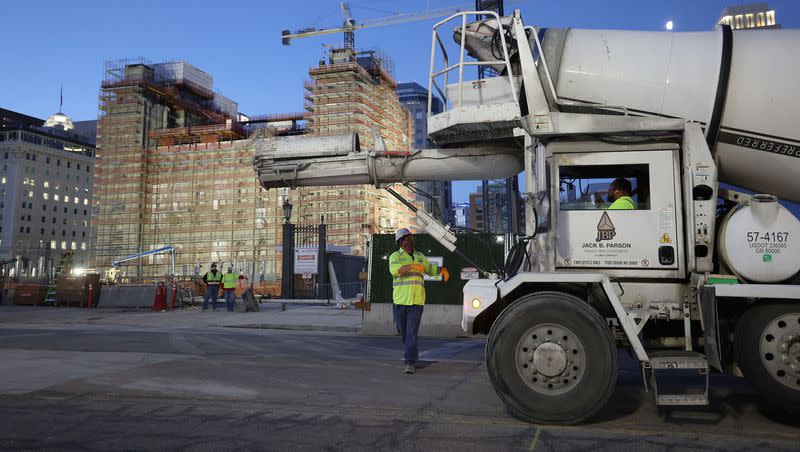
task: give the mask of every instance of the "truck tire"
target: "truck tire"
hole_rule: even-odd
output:
[[[768,405],[787,412],[800,413],[800,303],[777,303],[775,304],[754,306],[743,314],[736,327],[735,346],[736,358],[743,375],[754,387]]]
[[[493,387],[512,415],[520,419],[534,423],[559,424],[574,424],[591,417],[607,402],[615,386],[618,368],[618,353],[610,330],[598,312],[578,297],[559,292],[541,292],[521,297],[502,312],[491,329],[486,350],[486,366]]]

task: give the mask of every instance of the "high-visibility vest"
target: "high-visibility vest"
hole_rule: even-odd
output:
[[[207,272],[206,275],[206,279],[207,283],[216,283],[218,284],[222,279],[222,275],[224,275],[220,272]]]
[[[232,289],[236,287],[236,283],[238,279],[237,275],[233,273],[225,273],[222,278],[223,288],[224,289]]]
[[[637,208],[635,203],[632,198],[633,197],[627,196],[622,196],[613,202],[609,208],[609,210],[634,210]]]
[[[398,270],[405,265],[416,263],[422,264],[425,268],[425,273],[431,276],[435,276],[438,272],[438,265],[434,263],[429,263],[426,257],[421,253],[415,250],[413,256],[400,249],[390,256],[389,261],[389,269],[392,276],[393,294],[393,303],[400,305],[425,305],[425,292],[423,274],[418,272],[412,271],[400,276]]]

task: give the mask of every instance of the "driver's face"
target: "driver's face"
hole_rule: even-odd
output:
[[[612,185],[609,187],[608,194],[608,203],[612,203],[617,199],[618,195],[618,189],[616,186]]]

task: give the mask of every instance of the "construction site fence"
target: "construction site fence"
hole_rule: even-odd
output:
[[[335,284],[327,283],[325,284],[317,283],[317,293],[319,299],[325,299],[329,301],[335,301],[340,298],[345,299],[351,299],[356,298],[364,294],[366,289],[365,282],[359,281],[355,282],[333,283]]]

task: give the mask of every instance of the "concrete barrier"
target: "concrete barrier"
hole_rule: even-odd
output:
[[[421,322],[419,336],[424,337],[441,337],[445,338],[464,337],[470,336],[461,329],[462,305],[425,305]],[[361,333],[369,335],[396,335],[397,333],[393,318],[392,303],[374,303],[370,305],[370,310],[365,312],[364,325]]]
[[[98,307],[103,308],[109,307],[122,308],[148,308],[152,307],[156,291],[156,285],[107,285],[102,287]],[[170,306],[171,296],[171,287],[167,286],[167,306]]]

